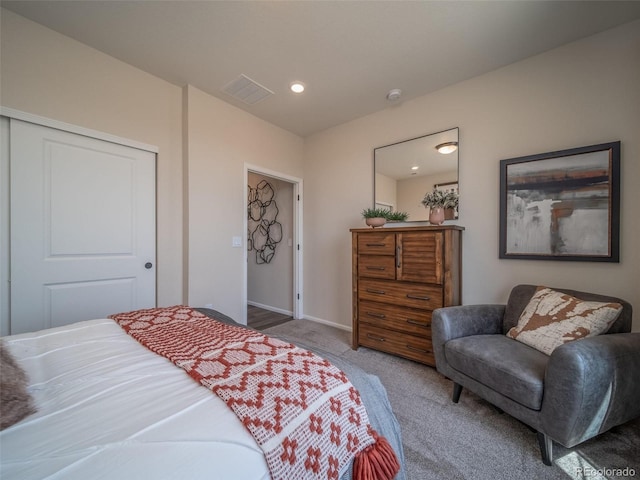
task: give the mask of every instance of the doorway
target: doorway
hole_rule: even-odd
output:
[[[245,207],[244,226],[245,236],[244,289],[243,302],[244,316],[246,320],[248,308],[259,308],[281,316],[286,315],[299,320],[302,316],[302,179],[252,165],[245,165]]]

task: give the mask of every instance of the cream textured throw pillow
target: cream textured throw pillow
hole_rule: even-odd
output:
[[[544,287],[538,287],[535,293],[521,315],[517,325],[508,331],[507,336],[522,342],[548,355],[556,348],[562,344],[582,338],[598,335],[607,331],[617,318],[622,310],[622,305],[618,303],[608,303],[588,301],[584,301],[567,294]]]

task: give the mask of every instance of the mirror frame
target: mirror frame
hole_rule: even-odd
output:
[[[435,150],[436,145],[449,141],[456,141],[458,144],[458,149],[454,152],[456,164],[455,166],[456,176],[455,181],[450,175],[445,179],[437,180],[425,186],[425,190],[422,194],[422,196],[432,189],[448,185],[457,184],[455,188],[459,188],[460,142],[460,138],[459,127],[452,127],[447,129],[411,138],[386,145],[381,146],[373,149],[373,208],[384,207],[385,203],[377,202],[377,186],[376,178],[378,170],[376,169],[377,163],[381,161],[380,156],[381,149],[384,149],[401,145],[406,146],[410,146],[410,142],[422,141],[426,144],[420,148],[433,148],[434,155],[431,156],[435,159],[438,154],[444,161],[448,155],[439,154]],[[410,214],[407,223],[428,221],[429,210],[423,207],[425,212],[424,217],[414,218]],[[459,220],[459,214],[454,217],[449,211],[446,220]],[[439,172],[433,172],[425,175],[437,176]],[[412,175],[408,173],[405,179],[410,179]],[[396,201],[395,209],[397,210],[398,206]]]

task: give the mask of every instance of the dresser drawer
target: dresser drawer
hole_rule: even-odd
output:
[[[358,300],[363,301],[370,301],[388,303],[395,305],[400,305],[413,308],[432,310],[443,306],[443,291],[441,287],[409,282],[388,281],[362,278],[359,282],[358,293]]]
[[[396,275],[395,264],[395,257],[378,255],[358,255],[358,273],[360,277],[367,277],[387,279],[394,280]]]
[[[358,308],[359,322],[367,323],[378,327],[401,331],[431,338],[431,311],[415,309],[381,303],[365,301],[361,301]]]
[[[387,255],[396,257],[396,237],[394,233],[377,232],[358,236],[357,245],[359,255]]]
[[[360,324],[359,339],[359,344],[363,346],[379,350],[433,366],[435,366],[435,360],[432,348],[431,339],[428,337],[422,337],[404,333],[395,332],[363,323]]]

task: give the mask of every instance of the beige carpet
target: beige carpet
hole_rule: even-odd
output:
[[[451,383],[432,368],[365,348],[354,351],[350,348],[350,333],[311,321],[295,320],[278,326],[266,329],[266,333],[284,334],[302,344],[320,348],[350,361],[370,373],[377,375],[385,386],[391,403],[402,429],[407,476],[408,480],[451,479],[498,480],[531,479],[615,479],[640,478],[640,419],[615,428],[572,449],[555,446],[555,464],[549,468],[542,463],[535,433],[526,426],[506,414],[501,414],[488,403],[464,389],[459,404],[451,403]],[[635,471],[635,476],[624,476],[631,470]]]

